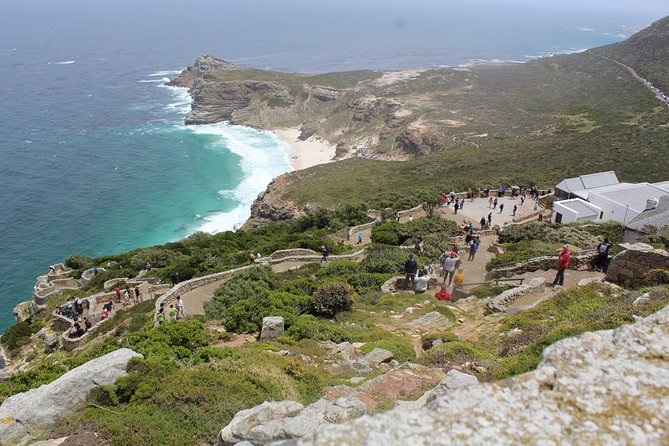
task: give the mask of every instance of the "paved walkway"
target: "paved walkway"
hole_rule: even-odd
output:
[[[453,220],[460,224],[471,223],[478,227],[478,223],[483,216],[487,219],[488,214],[492,212],[492,225],[501,224],[507,225],[511,223],[513,218],[513,206],[517,206],[516,217],[523,216],[534,212],[535,201],[527,198],[522,206],[520,198],[514,199],[510,197],[500,197],[498,200],[497,210],[489,206],[489,198],[477,198],[473,201],[466,200],[463,208],[458,210],[457,214],[454,213],[453,205],[446,207],[440,207],[439,212],[442,217]],[[504,203],[504,209],[500,214],[500,205]]]
[[[210,300],[214,297],[215,290],[222,285],[226,281],[230,278],[225,278],[197,288],[185,293],[181,297],[184,304],[184,312],[186,316],[190,316],[198,314],[205,314],[203,303]],[[307,264],[318,262],[316,261],[286,261],[272,265],[272,270],[277,273],[299,268]]]

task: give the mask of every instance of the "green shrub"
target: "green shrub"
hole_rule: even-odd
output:
[[[316,313],[325,315],[332,316],[341,311],[346,311],[352,308],[354,300],[355,292],[351,285],[344,283],[333,282],[324,284],[319,287],[314,294],[313,308]]]
[[[362,260],[361,265],[366,272],[373,273],[398,274],[402,272],[408,256],[408,252],[397,247],[381,246],[373,246],[367,249],[367,256]]]
[[[277,279],[269,266],[263,266],[249,269],[235,275],[221,285],[215,292],[213,299],[204,303],[205,311],[208,319],[220,320],[225,318],[227,309],[239,301],[247,299],[252,299],[261,289],[268,290],[273,290]]]
[[[67,267],[74,269],[87,269],[94,266],[94,262],[92,258],[88,256],[86,256],[79,254],[74,254],[67,257],[64,262]]]
[[[663,269],[652,269],[645,275],[645,281],[648,285],[652,286],[657,285],[669,284],[669,270]]]
[[[324,267],[319,269],[316,274],[319,278],[334,276],[347,275],[352,274],[356,274],[360,272],[361,268],[360,264],[350,260],[344,259],[339,260],[335,260],[331,261]]]
[[[312,315],[302,315],[297,317],[294,323],[287,329],[286,334],[296,340],[309,339],[320,341],[330,341],[338,343],[350,340],[349,335],[345,329],[341,325],[325,320],[316,317]]]
[[[0,342],[8,349],[10,354],[14,354],[18,348],[29,343],[30,343],[30,336],[40,330],[44,325],[40,322],[36,322],[32,323],[28,320],[17,322],[17,323],[9,327],[0,338]]]
[[[466,362],[479,362],[491,359],[491,355],[480,345],[476,343],[465,341],[453,341],[435,347],[426,352],[424,356],[419,359],[420,364],[436,367],[447,367],[458,366]]]
[[[449,331],[440,331],[442,332],[432,333],[426,334],[421,337],[422,346],[424,350],[428,350],[432,348],[435,340],[440,340],[444,343],[460,341],[460,337]]]
[[[224,311],[225,326],[227,330],[239,333],[245,333],[256,332],[260,330],[262,325],[262,318],[270,316],[282,316],[285,322],[285,326],[289,326],[293,324],[297,316],[311,307],[313,300],[312,296],[299,295],[295,295],[283,292],[271,292],[267,290],[260,289],[250,298],[239,300]]]
[[[384,245],[398,246],[400,242],[399,238],[395,232],[390,230],[378,229],[375,227],[373,227],[371,238],[372,242]]]
[[[106,406],[119,406],[119,398],[116,392],[114,387],[109,385],[102,385],[95,388],[91,391],[90,398],[98,404]]]
[[[412,343],[408,338],[389,334],[382,339],[376,341],[368,342],[361,348],[361,352],[364,354],[371,352],[374,348],[378,348],[387,350],[391,352],[396,360],[400,362],[412,361],[416,358]]]
[[[154,247],[152,248],[144,248],[131,252],[132,255],[129,260],[129,266],[133,269],[137,271],[144,269],[147,263],[150,263],[153,268],[162,268],[187,259],[185,255],[177,251],[163,248]]]

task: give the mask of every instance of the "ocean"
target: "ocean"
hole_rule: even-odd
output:
[[[439,66],[463,66],[486,60],[523,62],[550,54],[572,52],[619,41],[669,12],[659,1],[636,2],[633,9],[597,1],[598,8],[549,0],[543,3],[475,1],[462,5],[455,2],[430,0],[414,1],[255,0],[232,2],[198,0],[185,4],[171,0],[135,2],[128,1],[37,0],[3,5],[0,31],[0,331],[12,324],[12,308],[19,302],[30,299],[35,277],[73,252],[94,256],[177,240],[197,230],[212,232],[232,229],[247,219],[251,202],[272,178],[291,169],[284,145],[270,133],[226,124],[184,127],[183,120],[191,101],[183,89],[167,88],[164,83],[202,54],[211,54],[244,66],[302,72],[318,72],[363,69],[415,69]]]

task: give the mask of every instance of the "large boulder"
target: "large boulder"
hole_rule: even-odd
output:
[[[669,431],[669,306],[656,313],[633,324],[611,330],[587,333],[557,342],[544,351],[542,361],[536,370],[501,382],[462,386],[442,392],[423,408],[396,408],[384,414],[362,417],[348,423],[320,426],[312,439],[304,439],[287,444],[296,445],[332,445],[343,444],[392,446],[409,444],[506,445],[530,444],[553,445],[666,445]]]
[[[284,318],[280,316],[272,316],[263,318],[262,324],[262,328],[260,336],[260,340],[272,340],[276,339],[284,334]]]
[[[266,402],[252,408],[238,412],[230,423],[220,432],[218,446],[227,446],[238,445],[242,442],[248,441],[256,445],[261,445],[273,441],[306,437],[309,438],[321,424],[336,423],[347,421],[364,413],[366,405],[361,401],[351,397],[342,397],[334,401],[322,399],[306,407],[299,403],[292,401]]]
[[[71,416],[85,407],[91,390],[97,386],[114,384],[117,379],[128,374],[126,370],[129,361],[134,357],[142,356],[129,349],[123,348],[88,362],[66,373],[52,383],[7,398],[0,407],[0,445],[24,446],[45,436],[64,419]]]

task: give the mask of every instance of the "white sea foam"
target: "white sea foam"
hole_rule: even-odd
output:
[[[165,83],[170,81],[170,79],[166,77],[164,77],[160,79],[156,79],[140,80],[137,82],[141,83]]]
[[[185,116],[191,109],[192,97],[188,93],[188,88],[183,87],[167,86],[163,81],[158,87],[167,89],[175,100],[175,101],[171,103],[164,107],[165,110],[173,112],[176,112]]]
[[[70,61],[54,62],[50,62],[47,64],[52,65],[67,65],[76,63],[76,60],[68,60]]]
[[[251,128],[222,123],[186,126],[180,123],[174,127],[199,134],[215,135],[214,141],[209,143],[209,149],[229,151],[241,157],[240,166],[244,174],[244,179],[234,189],[217,191],[222,198],[235,201],[239,204],[230,211],[215,213],[206,217],[196,216],[195,220],[203,223],[196,230],[211,233],[238,229],[250,216],[251,206],[257,195],[265,189],[272,179],[292,169],[288,157],[288,148],[270,132],[259,131]],[[165,83],[170,80],[165,78],[160,80],[158,87],[167,89],[174,98],[173,102],[164,107],[166,111],[179,113],[184,116],[191,110],[192,99],[188,92],[188,88],[169,86]],[[161,76],[169,74],[177,74],[182,71],[159,71],[150,76]]]
[[[187,129],[195,133],[218,136],[212,144],[237,155],[241,158],[241,167],[245,177],[235,189],[218,191],[221,197],[235,200],[240,204],[230,211],[212,215],[206,218],[198,230],[210,233],[214,233],[239,228],[250,216],[250,208],[257,195],[265,189],[272,179],[281,174],[292,170],[283,144],[269,132],[258,131],[247,127],[229,125],[225,123],[216,124],[187,126]]]
[[[158,71],[153,73],[149,75],[150,77],[165,76],[176,74],[180,74],[183,70],[173,70],[171,71]]]

